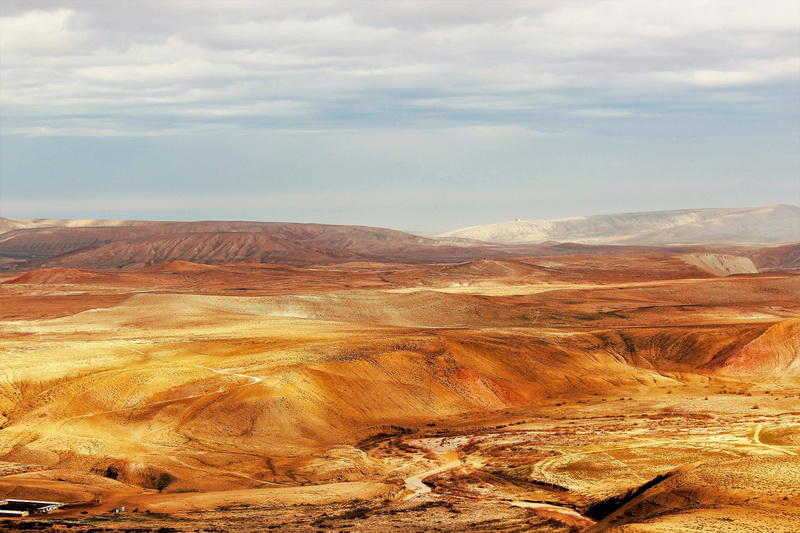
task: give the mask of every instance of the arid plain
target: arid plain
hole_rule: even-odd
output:
[[[752,272],[752,262],[728,254],[630,250],[624,253],[510,257],[472,260],[395,262],[357,261],[294,266],[248,263],[209,265],[180,260],[119,270],[49,267],[5,272],[0,285],[3,372],[0,394],[0,497],[62,501],[72,505],[51,515],[3,520],[0,529],[87,531],[664,531],[796,531],[800,502],[800,276],[781,267]],[[773,254],[765,247],[749,254],[766,264]]]

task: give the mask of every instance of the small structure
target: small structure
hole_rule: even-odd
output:
[[[112,513],[118,514],[123,512],[125,511],[125,507],[123,506],[119,506],[121,507],[117,507],[112,510]]]
[[[26,511],[9,510],[0,508],[0,516],[8,516],[21,517],[28,516],[29,513]]]
[[[61,502],[39,501],[31,500],[9,499],[0,499],[0,515],[7,516],[27,516],[31,514],[50,513],[65,505]]]

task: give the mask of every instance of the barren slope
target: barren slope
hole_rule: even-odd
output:
[[[532,243],[552,240],[592,244],[627,244],[650,245],[732,243],[773,243],[792,242],[800,240],[800,208],[787,204],[754,208],[726,209],[703,209],[630,213],[548,220],[524,220],[466,228],[440,233],[437,237],[474,239],[479,241],[505,243]]]
[[[350,529],[364,531],[435,529],[574,531],[597,520],[588,509],[670,471],[744,457],[792,455],[799,448],[797,352],[800,276],[784,273],[715,276],[674,253],[486,259],[443,264],[352,262],[306,267],[265,264],[208,265],[179,261],[121,271],[49,268],[23,273],[1,284],[3,379],[0,383],[0,495],[88,503],[85,507],[52,516],[76,532],[102,527],[108,510],[118,505],[152,512],[119,517],[111,527],[226,531]],[[781,525],[758,518],[779,507],[761,488],[753,521]],[[684,505],[669,495],[672,508],[703,522],[706,505]],[[612,525],[621,527],[652,520],[645,508]],[[744,461],[735,468],[752,468],[756,480],[762,463]]]

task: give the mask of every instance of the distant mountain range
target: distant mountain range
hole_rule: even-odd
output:
[[[590,216],[547,220],[518,220],[509,222],[463,228],[434,235],[438,238],[459,238],[504,244],[537,243],[551,241],[594,244],[635,245],[656,246],[667,245],[724,244],[760,244],[794,242],[800,241],[800,208],[789,205],[776,205],[767,207],[698,209],[646,212]]]
[[[706,209],[606,215],[544,221],[520,221],[468,228],[426,237],[389,229],[361,226],[266,222],[213,221],[171,222],[109,220],[19,219],[0,218],[0,270],[28,270],[45,267],[109,269],[142,267],[176,261],[210,264],[237,263],[274,263],[292,265],[306,265],[351,262],[430,262],[453,263],[488,258],[558,255],[591,255],[629,253],[700,253],[705,251],[737,254],[750,257],[758,268],[782,269],[800,266],[800,208],[785,205],[748,209]],[[795,243],[775,247],[774,243]]]
[[[425,260],[459,258],[468,247],[463,245],[444,246],[437,240],[388,229],[359,226],[267,222],[200,221],[196,222],[96,221],[0,219],[0,266],[30,268],[44,266],[90,268],[134,268],[178,260],[212,264],[235,262],[305,264],[379,260],[386,261],[404,260],[422,255]]]

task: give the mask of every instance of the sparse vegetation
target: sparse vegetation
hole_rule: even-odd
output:
[[[422,528],[454,531],[503,529],[565,532],[587,523],[583,512],[598,502],[615,500],[617,509],[648,480],[711,463],[721,472],[758,471],[762,458],[785,473],[798,450],[800,382],[792,375],[745,376],[752,360],[769,369],[776,347],[794,346],[796,277],[685,278],[686,265],[672,256],[622,255],[557,257],[560,267],[544,271],[516,259],[490,263],[316,266],[312,268],[253,265],[199,266],[173,264],[167,269],[99,273],[94,277],[67,271],[31,273],[26,283],[0,285],[0,295],[19,309],[2,341],[10,370],[0,392],[5,447],[0,465],[3,482],[31,491],[32,483],[74,500],[100,498],[101,502],[74,509],[71,530],[157,531],[161,528],[209,530],[404,530]],[[746,503],[767,513],[773,504],[755,482]],[[740,307],[749,315],[775,316],[774,299],[779,299],[786,318],[755,320],[737,318]],[[60,318],[51,317],[50,301],[69,297]],[[789,492],[774,495],[782,510],[796,503]],[[521,273],[512,279],[486,277],[485,270]],[[138,511],[110,514],[118,499]],[[247,295],[227,296],[230,287],[248,288]],[[629,520],[643,515],[641,509],[627,510]],[[36,471],[36,477],[10,475]]]

